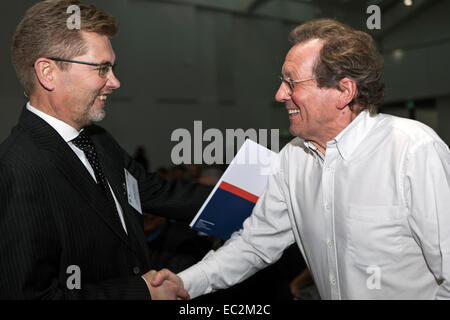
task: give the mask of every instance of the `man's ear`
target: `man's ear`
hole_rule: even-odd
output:
[[[55,88],[55,81],[57,74],[56,74],[59,70],[56,65],[53,61],[45,58],[38,58],[34,64],[34,67],[37,78],[42,87],[49,91],[53,91]]]
[[[346,77],[345,77],[340,80],[339,85],[339,91],[340,91],[338,104],[338,108],[341,110],[345,108],[353,100],[357,93],[357,86],[355,81],[350,79]]]

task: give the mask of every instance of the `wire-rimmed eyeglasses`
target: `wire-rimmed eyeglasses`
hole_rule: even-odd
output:
[[[289,77],[285,78],[283,76],[279,76],[279,77],[282,82],[283,83],[287,85],[288,90],[288,94],[291,95],[293,94],[295,85],[296,84],[307,81],[316,79],[316,77],[306,78],[308,79],[294,80],[290,79]]]
[[[98,68],[94,70],[99,70],[99,76],[103,78],[106,78],[110,71],[113,70],[113,72],[116,65],[117,64],[112,64],[108,62],[106,63],[96,63],[73,60],[63,59],[61,58],[50,57],[46,58],[55,61],[71,63],[84,64],[84,65],[97,66]]]

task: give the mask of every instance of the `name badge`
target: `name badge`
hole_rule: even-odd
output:
[[[140,213],[142,214],[142,210],[141,205],[139,194],[138,185],[137,181],[133,176],[128,170],[124,169],[125,173],[125,177],[127,189],[128,203]]]

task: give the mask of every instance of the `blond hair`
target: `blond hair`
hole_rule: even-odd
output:
[[[95,6],[75,0],[47,0],[38,3],[27,10],[24,17],[19,24],[14,35],[11,51],[12,62],[19,80],[23,86],[26,92],[31,93],[34,88],[36,77],[33,66],[37,59],[41,57],[56,57],[64,59],[69,59],[86,53],[87,48],[84,42],[80,31],[84,31],[93,32],[111,37],[116,34],[118,27],[116,20],[105,12],[96,8]],[[69,29],[67,25],[67,21],[70,16],[67,12],[67,8],[72,5],[77,5],[80,9],[81,30],[75,29]],[[69,67],[68,64],[58,63],[59,68],[64,69]]]

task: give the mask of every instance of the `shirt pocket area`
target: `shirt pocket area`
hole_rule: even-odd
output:
[[[401,259],[404,243],[403,231],[406,225],[406,219],[402,214],[402,206],[368,206],[350,205],[347,216],[348,236],[348,252],[352,259],[352,263],[356,265],[374,265],[379,266],[391,264]]]

